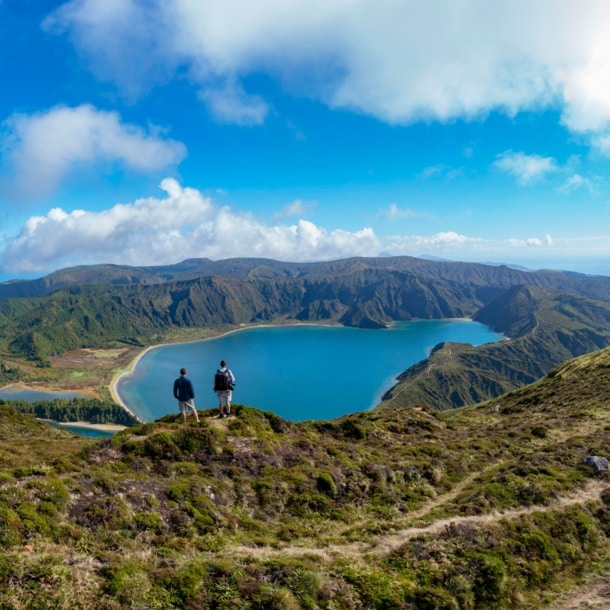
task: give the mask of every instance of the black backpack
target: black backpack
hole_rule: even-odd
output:
[[[229,374],[228,370],[220,371],[222,370],[217,370],[214,380],[214,391],[227,391],[232,390],[235,388],[231,383]]]

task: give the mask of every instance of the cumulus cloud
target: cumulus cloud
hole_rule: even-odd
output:
[[[610,45],[607,40],[595,40],[586,56],[571,69],[565,71],[563,76],[564,96],[566,103],[566,107],[563,117],[564,123],[572,130],[582,132],[596,131],[607,127],[610,119]],[[606,25],[609,16],[606,12]]]
[[[152,264],[153,260],[168,260],[185,233],[189,232],[194,222],[199,228],[211,219],[213,208],[211,202],[194,189],[183,189],[174,179],[165,179],[160,185],[168,196],[161,200],[153,198],[140,199],[131,204],[119,204],[101,212],[78,210],[68,213],[59,208],[54,208],[46,216],[35,216],[28,219],[18,236],[8,245],[3,254],[3,267],[23,272],[33,272],[66,264],[101,262],[143,264],[149,256]]]
[[[163,138],[156,134],[148,134],[138,127],[123,123],[115,112],[100,111],[89,105],[82,105],[77,107],[56,107],[46,112],[32,115],[14,115],[4,123],[4,136],[1,142],[4,162],[3,169],[10,168],[14,173],[13,179],[19,192],[28,196],[37,196],[49,194],[72,172],[86,165],[102,164],[119,165],[124,168],[138,172],[166,169],[182,160],[186,152],[184,145],[178,142]]]
[[[552,248],[556,243],[551,236],[498,239],[464,235],[455,231],[438,232],[432,235],[409,235],[379,236],[368,226],[356,231],[337,229],[329,230],[302,218],[290,224],[266,224],[249,213],[219,205],[196,189],[182,186],[172,177],[160,182],[164,196],[142,198],[130,203],[117,204],[98,213],[82,209],[68,212],[56,207],[44,215],[30,217],[0,255],[0,268],[9,273],[45,273],[64,267],[83,264],[113,263],[139,266],[165,264],[195,257],[206,257],[217,260],[232,257],[265,257],[281,260],[300,261],[329,260],[355,256],[408,255],[417,256],[426,253],[456,260],[488,260],[500,258],[511,259],[532,249]],[[575,251],[588,252],[591,245],[588,240],[568,242],[564,239],[559,246]],[[608,237],[598,242],[607,252]],[[298,210],[299,204],[295,202],[294,211]]]
[[[192,257],[206,257],[217,259],[238,256],[260,256],[288,260],[318,260],[358,255],[371,256],[380,251],[380,241],[369,227],[353,232],[341,230],[328,231],[302,219],[291,225],[266,225],[248,213],[232,211],[228,206],[219,207],[197,190],[183,187],[174,179],[165,179],[160,185],[166,196],[162,198],[144,198],[128,204],[119,204],[100,212],[78,210],[68,213],[57,207],[44,216],[34,216],[27,221],[18,235],[5,249],[2,255],[2,265],[5,270],[22,273],[42,272],[77,264],[112,263],[138,265],[164,264]]]
[[[448,232],[440,232],[428,238],[419,238],[421,244],[432,246],[440,245],[461,246],[473,241],[479,241],[454,232],[450,231]]]
[[[331,106],[354,109],[391,123],[406,123],[423,118],[439,120],[480,116],[497,109],[512,114],[524,109],[561,106],[565,126],[577,132],[603,131],[610,123],[610,44],[607,37],[610,15],[608,0],[588,0],[585,11],[578,2],[511,0],[439,0],[431,4],[413,1],[379,3],[375,0],[293,0],[284,3],[273,0],[194,1],[69,0],[46,20],[47,29],[70,36],[99,76],[116,81],[123,89],[147,88],[170,77],[178,69],[185,69],[198,86],[210,91],[202,96],[218,116],[243,120],[243,113],[235,109],[241,103],[260,120],[265,106],[247,95],[221,99],[213,93],[220,83],[263,72],[281,80],[287,90],[322,100]],[[224,113],[218,109],[226,102],[228,110]]]
[[[509,151],[499,155],[494,163],[495,167],[513,176],[520,185],[528,185],[542,178],[548,174],[558,171],[558,167],[556,162],[553,158],[534,155],[530,155],[520,152],[515,152]]]

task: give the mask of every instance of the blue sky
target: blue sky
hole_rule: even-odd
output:
[[[148,265],[174,263],[189,258],[266,257],[289,261],[327,260],[355,256],[408,255],[610,274],[610,4],[605,0],[460,0],[172,0],[0,0],[0,82],[0,279],[37,276],[71,265],[105,263]]]

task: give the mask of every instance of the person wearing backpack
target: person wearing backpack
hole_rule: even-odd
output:
[[[179,409],[182,415],[183,421],[186,422],[187,416],[187,409],[191,410],[197,422],[199,423],[198,413],[195,406],[194,401],[195,394],[192,382],[187,377],[187,370],[184,368],[180,368],[180,377],[174,381],[173,390],[173,395],[178,401]]]
[[[231,407],[232,391],[235,385],[235,378],[231,370],[227,368],[227,364],[225,360],[220,360],[220,367],[216,372],[214,376],[214,391],[217,395],[219,400],[219,418],[227,417],[231,417]]]

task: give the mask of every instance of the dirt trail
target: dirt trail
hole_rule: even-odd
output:
[[[598,576],[585,584],[569,592],[563,596],[552,606],[551,610],[608,610],[610,607],[610,578],[607,576]]]
[[[589,482],[584,489],[575,494],[563,497],[548,506],[531,506],[525,508],[474,516],[462,516],[440,519],[424,527],[408,527],[390,534],[380,536],[371,542],[363,542],[339,544],[333,543],[321,548],[314,548],[292,544],[288,544],[280,548],[254,548],[242,546],[235,546],[226,549],[229,553],[267,559],[279,556],[286,557],[313,556],[326,563],[330,563],[336,556],[348,557],[352,564],[365,565],[367,556],[388,554],[412,538],[423,535],[439,533],[448,527],[466,523],[489,523],[498,521],[515,519],[522,515],[540,511],[554,510],[576,504],[599,500],[601,492],[608,488],[608,481],[593,480]],[[610,575],[593,577],[586,583],[567,592],[552,605],[548,610],[610,610]],[[463,481],[450,492],[433,500],[417,511],[409,515],[414,519],[423,517],[435,508],[453,499],[463,488],[481,473],[477,473]]]
[[[555,502],[546,506],[533,506],[501,512],[494,512],[483,515],[459,516],[440,519],[426,526],[420,527],[408,527],[389,534],[378,536],[374,541],[339,544],[333,543],[316,548],[295,544],[287,544],[279,548],[256,548],[241,546],[230,547],[229,552],[264,558],[279,556],[291,556],[314,555],[323,560],[330,561],[333,556],[340,555],[347,556],[352,560],[370,555],[382,555],[390,553],[414,537],[442,532],[447,527],[468,523],[492,523],[503,519],[509,520],[538,511],[554,510],[576,504],[582,504],[591,500],[599,500],[601,492],[608,487],[608,482],[595,480],[589,482],[585,488],[576,494],[560,498]],[[423,517],[432,510],[452,499],[473,479],[481,473],[477,473],[466,479],[449,493],[437,498],[409,516],[415,519]],[[573,607],[568,605],[565,610]],[[605,600],[610,603],[610,598]]]
[[[503,520],[511,520],[523,515],[539,511],[553,510],[576,504],[582,504],[590,500],[598,500],[602,491],[608,487],[608,482],[592,481],[584,489],[573,495],[562,497],[552,504],[545,506],[533,506],[501,512],[496,511],[483,515],[452,517],[440,519],[426,527],[413,527],[401,530],[393,534],[380,537],[371,549],[376,554],[386,554],[399,547],[411,538],[421,535],[439,533],[449,526],[467,523],[488,523]]]
[[[423,518],[435,509],[447,504],[452,501],[470,484],[479,477],[488,471],[496,467],[498,463],[493,463],[482,470],[472,473],[463,479],[448,492],[431,499],[418,509],[407,513],[403,521],[405,523],[412,524]],[[364,527],[371,521],[369,520],[356,523],[352,523],[336,532],[338,536],[342,535],[349,531],[353,531],[360,527]],[[401,525],[396,522],[398,528]]]

